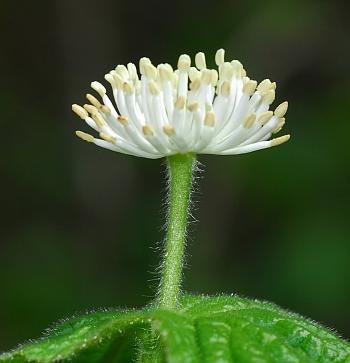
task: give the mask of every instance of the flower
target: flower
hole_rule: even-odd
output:
[[[273,112],[268,109],[275,98],[276,83],[266,79],[259,84],[248,77],[241,63],[236,60],[225,62],[223,48],[216,52],[215,61],[219,70],[207,69],[204,53],[200,52],[195,55],[195,67],[191,67],[191,58],[187,55],[180,55],[176,71],[168,64],[161,64],[155,67],[148,58],[142,58],[139,63],[140,79],[134,63],[128,63],[127,67],[119,65],[104,77],[111,84],[115,104],[111,101],[104,86],[98,82],[92,82],[91,87],[102,97],[102,103],[90,94],[85,95],[90,103],[81,107],[75,103],[71,109],[90,126],[99,133],[100,139],[81,131],[76,131],[77,136],[84,140],[110,150],[141,157],[154,159],[179,153],[194,152],[200,154],[230,155],[246,153],[282,144],[289,139],[291,135],[286,135],[270,140],[271,136],[280,131],[286,121],[284,117],[289,103],[283,102]]]

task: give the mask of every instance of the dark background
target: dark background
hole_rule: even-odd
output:
[[[277,103],[287,99],[290,103],[285,133],[292,133],[292,141],[280,147],[240,156],[199,156],[205,170],[201,175],[195,215],[198,219],[189,246],[184,287],[186,291],[211,294],[222,292],[267,299],[334,328],[345,337],[350,337],[350,292],[349,93],[349,48],[348,9],[343,1],[177,1],[151,0],[142,2],[101,0],[2,1],[0,5],[1,75],[0,100],[1,137],[0,322],[0,350],[6,350],[27,339],[39,336],[41,331],[53,322],[77,312],[100,307],[139,307],[149,302],[154,294],[157,276],[152,273],[158,265],[163,219],[160,212],[164,187],[164,163],[117,154],[80,141],[73,134],[76,129],[86,129],[70,111],[71,103],[83,103],[91,81],[103,79],[103,75],[119,63],[136,62],[143,56],[149,56],[154,62],[170,62],[175,66],[178,54],[205,51],[212,66],[216,49],[224,46],[228,58],[241,60],[252,78],[259,80],[268,77],[278,82]]]

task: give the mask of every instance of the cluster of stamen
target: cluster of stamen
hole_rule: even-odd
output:
[[[241,63],[236,60],[225,62],[223,49],[219,49],[214,57],[219,71],[207,68],[204,52],[197,53],[195,57],[195,67],[191,67],[191,58],[187,55],[180,55],[176,71],[168,63],[154,66],[148,58],[142,58],[139,63],[140,77],[134,64],[120,65],[105,75],[105,80],[111,85],[114,103],[107,94],[106,88],[100,82],[92,82],[91,87],[101,96],[102,102],[90,94],[85,95],[89,103],[82,107],[76,104],[72,106],[73,111],[99,134],[99,139],[79,130],[75,133],[84,140],[114,151],[147,158],[159,158],[173,154],[189,152],[226,155],[245,153],[278,145],[289,139],[289,134],[270,140],[271,136],[280,131],[286,121],[284,117],[289,103],[283,102],[273,112],[268,109],[275,98],[276,83],[266,79],[259,84],[248,77]]]

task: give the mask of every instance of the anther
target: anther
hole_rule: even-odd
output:
[[[84,120],[87,116],[88,118],[88,114],[87,112],[84,108],[79,105],[75,104],[73,104],[72,107],[72,111],[77,114],[80,118]]]
[[[198,69],[201,70],[206,68],[206,64],[205,55],[203,52],[200,52],[196,54],[195,59],[195,64]]]
[[[95,138],[91,135],[87,133],[81,131],[77,131],[75,132],[78,137],[85,141],[90,142],[94,142]]]

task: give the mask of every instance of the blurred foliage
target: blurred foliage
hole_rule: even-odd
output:
[[[187,52],[192,55],[203,49],[212,63],[216,48],[226,47],[228,57],[241,59],[251,77],[259,80],[268,77],[278,82],[277,101],[290,100],[286,131],[292,133],[292,140],[283,147],[235,157],[200,156],[205,172],[200,174],[196,216],[200,222],[194,225],[189,247],[184,290],[203,293],[232,292],[269,300],[318,320],[350,338],[349,291],[350,213],[348,134],[350,130],[348,100],[349,94],[347,1],[253,1],[246,3],[222,0],[215,3],[178,1],[172,4],[158,0],[138,4],[108,0],[13,2],[6,0],[0,3],[0,21],[2,86],[0,93],[2,132],[0,167],[2,190],[0,253],[0,350],[7,350],[20,341],[36,336],[53,321],[94,307],[119,306],[142,306],[152,298],[158,280],[154,273],[159,261],[163,220],[159,213],[164,193],[164,166],[159,161],[143,160],[108,152],[76,140],[73,131],[81,126],[69,109],[72,102],[81,102],[91,80],[103,78],[103,74],[118,63],[138,60],[142,56],[148,56],[156,62],[169,61],[174,64],[179,53]]]

